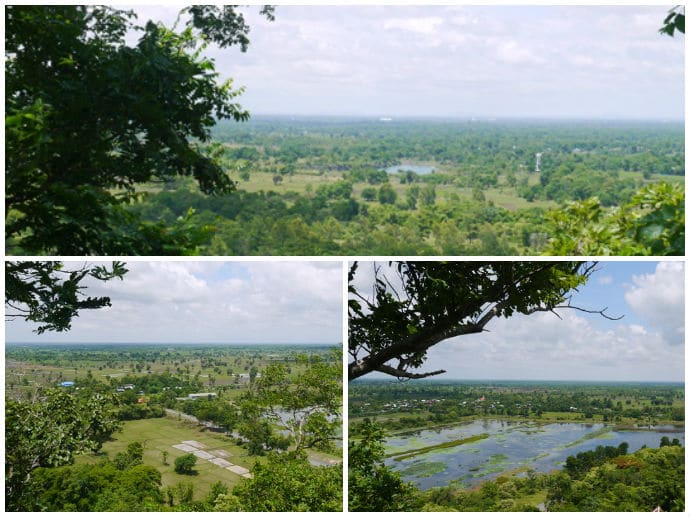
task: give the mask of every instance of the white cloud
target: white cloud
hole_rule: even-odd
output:
[[[68,333],[43,335],[45,340],[59,341],[202,342],[339,342],[342,338],[342,274],[339,262],[247,262],[230,264],[221,262],[162,262],[139,261],[128,263],[129,272],[122,281],[114,280],[104,284],[95,280],[89,281],[85,294],[91,296],[110,296],[113,307],[83,312],[73,322],[72,330]],[[15,321],[7,325],[9,340],[35,341],[37,337],[26,323]]]
[[[620,325],[611,330],[603,330],[592,325],[587,319],[567,311],[561,313],[562,321],[548,312],[494,321],[489,327],[489,332],[451,339],[434,347],[422,371],[430,371],[440,368],[448,370],[447,377],[484,378],[501,379],[505,378],[583,380],[682,380],[683,374],[684,354],[682,348],[669,347],[660,332],[651,332],[639,325]]]
[[[673,345],[682,345],[684,341],[684,265],[680,262],[660,262],[653,274],[637,275],[633,276],[632,285],[629,285],[624,298],[639,318],[645,321],[663,335],[668,342]]]
[[[257,6],[244,9],[251,29],[248,53],[241,53],[237,49],[209,50],[222,76],[236,78],[235,84],[248,87],[239,102],[254,113],[379,115],[384,112],[392,115],[493,116],[546,116],[677,117],[684,98],[684,54],[682,38],[663,37],[657,33],[667,8],[652,6],[377,6],[278,6],[274,23],[259,16]],[[177,9],[137,8],[143,20],[150,16],[171,19]]]
[[[516,42],[516,41],[511,40],[499,43],[496,49],[496,56],[501,60],[513,64],[526,64],[535,65],[544,63],[544,59],[536,55],[525,46]]]
[[[384,30],[389,30],[396,29],[423,35],[431,35],[435,33],[440,25],[444,23],[442,17],[432,16],[434,17],[390,18],[383,21],[383,26]]]
[[[603,276],[598,276],[597,279],[598,284],[603,285],[611,285],[613,282],[613,277],[609,275],[601,275]]]

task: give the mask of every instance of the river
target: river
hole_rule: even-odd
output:
[[[386,440],[386,454],[393,454],[488,433],[484,439],[447,448],[437,449],[398,461],[388,457],[386,464],[400,472],[404,480],[412,482],[422,489],[446,485],[456,479],[469,487],[494,478],[506,471],[529,467],[538,472],[548,472],[561,466],[568,456],[592,449],[599,445],[618,445],[623,442],[629,443],[629,452],[633,452],[644,446],[658,448],[661,437],[678,438],[684,446],[684,428],[669,426],[665,428],[638,430],[616,430],[612,427],[600,424],[563,423],[543,424],[495,420],[476,420],[464,424],[391,437]]]

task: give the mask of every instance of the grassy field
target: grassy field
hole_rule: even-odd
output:
[[[285,362],[291,369],[294,376],[298,375],[304,367],[294,361],[298,353],[312,352],[310,350],[291,347],[281,350],[269,348],[250,351],[245,348],[231,347],[200,348],[184,347],[155,347],[143,345],[138,356],[136,350],[131,348],[122,350],[93,347],[79,354],[73,350],[63,357],[54,353],[32,357],[15,350],[5,351],[5,393],[12,398],[20,398],[23,392],[31,392],[37,387],[52,387],[63,381],[70,381],[90,375],[95,379],[102,382],[115,381],[127,375],[140,376],[167,373],[179,376],[186,375],[191,376],[198,375],[202,384],[210,391],[219,386],[247,387],[251,368],[262,370],[271,364]],[[144,359],[141,351],[162,352],[159,356]],[[229,399],[240,393],[229,391]]]
[[[144,446],[144,464],[152,466],[161,472],[162,476],[163,489],[181,482],[194,484],[194,499],[199,500],[207,495],[212,484],[217,481],[221,481],[229,487],[235,486],[244,479],[237,474],[198,457],[196,467],[196,475],[181,475],[174,472],[174,459],[186,453],[172,446],[184,441],[195,440],[207,446],[204,450],[224,450],[230,454],[225,460],[250,470],[259,459],[248,456],[246,450],[234,444],[232,440],[220,434],[204,431],[198,426],[180,421],[170,417],[160,418],[125,422],[122,430],[114,435],[113,440],[105,443],[102,450],[112,459],[118,452],[123,452],[129,443],[139,440]],[[85,462],[96,462],[99,458],[99,454],[79,458]],[[163,450],[168,452],[167,465],[163,464]]]

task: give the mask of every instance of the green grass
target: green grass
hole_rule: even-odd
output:
[[[456,440],[445,442],[438,444],[419,448],[406,451],[400,455],[400,453],[388,455],[386,457],[394,457],[395,461],[399,461],[437,449],[456,447],[463,444],[476,442],[485,439],[489,437],[489,433],[483,433],[481,434],[472,436]]]
[[[403,470],[399,471],[400,474],[404,476],[429,477],[442,472],[446,469],[446,464],[443,462],[420,462],[418,463],[414,463]]]
[[[558,447],[560,449],[567,449],[586,442],[592,439],[599,438],[607,437],[606,435],[613,436],[610,428],[605,426],[598,430],[587,433],[578,439],[568,444]]]
[[[114,435],[113,440],[104,444],[103,451],[111,459],[119,452],[124,451],[129,443],[139,440],[144,446],[144,464],[152,466],[161,472],[163,488],[182,482],[194,484],[194,497],[197,501],[207,495],[212,484],[217,481],[221,481],[230,487],[237,485],[243,478],[239,475],[199,458],[195,467],[197,475],[181,475],[174,472],[174,460],[186,452],[171,447],[187,440],[196,440],[208,446],[205,450],[223,449],[231,454],[226,460],[236,465],[251,469],[257,461],[257,457],[249,457],[246,451],[231,440],[217,433],[203,432],[200,428],[168,417],[125,422],[122,430]],[[99,455],[81,457],[80,461],[91,462],[98,461]],[[167,465],[163,465],[162,452],[168,451]]]
[[[526,505],[533,506],[537,507],[540,503],[544,503],[546,500],[548,489],[543,489],[532,494],[528,494],[521,497],[515,499],[515,505]]]

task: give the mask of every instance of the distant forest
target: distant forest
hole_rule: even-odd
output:
[[[543,122],[333,121],[312,119],[258,118],[242,124],[218,123],[213,136],[223,144],[223,164],[238,183],[237,192],[222,196],[205,196],[187,180],[172,181],[154,190],[134,209],[145,219],[173,224],[193,208],[195,221],[209,232],[196,251],[203,254],[361,255],[365,254],[438,255],[586,254],[683,254],[684,157],[682,124],[667,123]],[[414,171],[420,163],[434,170],[422,175]],[[382,169],[396,165],[401,172],[387,173]]]

